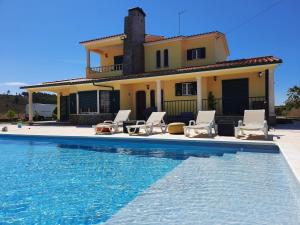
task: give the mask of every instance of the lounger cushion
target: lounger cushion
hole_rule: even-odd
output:
[[[100,127],[102,126],[97,126],[96,129],[96,133],[101,133],[101,132],[105,133],[106,132],[110,132],[110,128],[105,126]]]

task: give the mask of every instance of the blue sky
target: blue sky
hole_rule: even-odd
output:
[[[277,105],[285,101],[287,89],[294,85],[300,85],[299,73],[300,31],[300,0],[226,0],[192,0],[150,0],[100,0],[88,0],[84,1],[68,0],[51,0],[46,1],[34,0],[21,1],[13,0],[0,0],[0,93],[10,90],[14,93],[19,91],[18,85],[39,83],[45,81],[57,80],[84,76],[85,66],[85,52],[79,41],[100,37],[123,32],[123,18],[127,13],[128,8],[138,6],[143,8],[147,15],[146,20],[146,33],[169,36],[178,35],[178,11],[187,10],[182,16],[182,34],[186,35],[217,30],[226,33],[230,51],[230,59],[270,55],[274,55],[283,59],[284,63],[276,70],[275,91]]]

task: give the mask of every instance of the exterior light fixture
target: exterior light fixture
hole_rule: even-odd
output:
[[[213,78],[215,82],[217,79],[217,77],[215,76]]]
[[[148,85],[146,85],[147,90],[151,89],[150,88],[150,86]]]
[[[258,75],[259,78],[261,78],[263,74],[262,72],[259,72]]]

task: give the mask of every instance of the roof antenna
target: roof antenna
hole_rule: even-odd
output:
[[[178,26],[179,30],[178,31],[178,35],[181,35],[181,15],[185,13],[187,11],[185,10],[181,10],[183,11],[179,11],[178,14]]]

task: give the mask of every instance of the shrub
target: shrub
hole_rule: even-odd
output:
[[[16,112],[12,110],[8,110],[8,113],[7,111],[6,115],[11,121],[15,118],[16,114]]]

